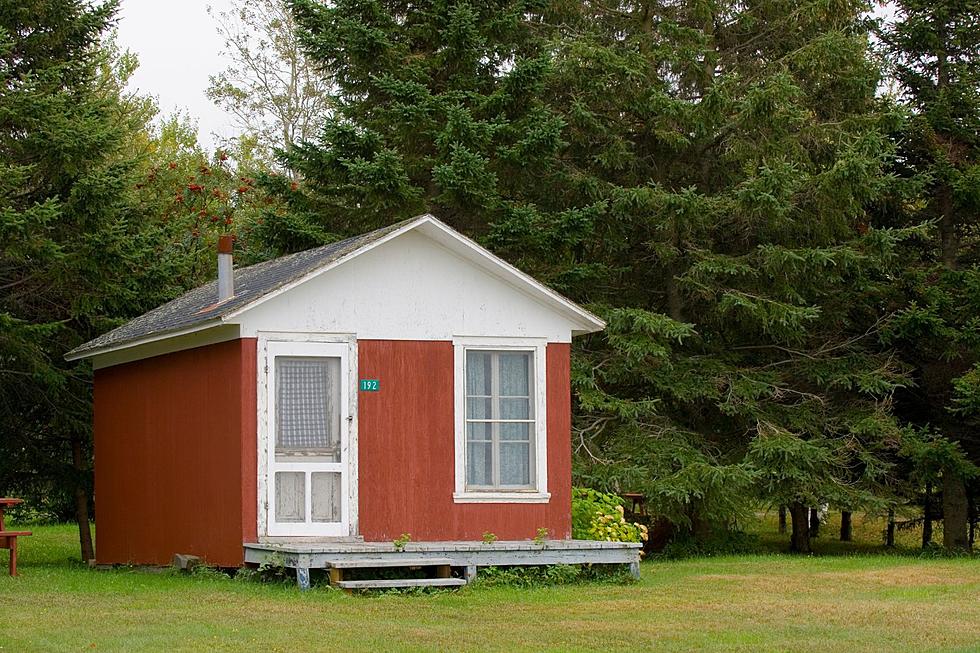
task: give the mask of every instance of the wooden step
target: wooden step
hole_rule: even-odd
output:
[[[364,589],[381,589],[415,587],[456,587],[465,585],[466,581],[461,578],[429,578],[425,579],[379,579],[338,581],[335,585],[345,590]]]
[[[447,566],[452,564],[452,560],[447,558],[401,558],[394,557],[390,558],[372,558],[350,559],[331,561],[327,562],[327,566],[337,569],[370,568],[403,567]]]

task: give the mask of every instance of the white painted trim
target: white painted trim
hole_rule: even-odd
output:
[[[547,338],[528,337],[486,336],[476,336],[454,335],[452,341],[455,346],[460,345],[473,348],[499,348],[503,349],[512,348],[527,350],[533,348],[546,346],[548,342]]]
[[[455,503],[548,503],[551,497],[550,493],[531,492],[527,493],[513,492],[468,492],[458,493],[454,492],[453,497]]]
[[[550,499],[547,474],[547,383],[546,340],[539,338],[507,338],[454,336],[454,435],[455,489],[453,497],[455,503],[547,503]],[[465,422],[465,352],[470,349],[531,351],[534,355],[535,449],[535,487],[531,490],[499,491],[475,491],[466,489],[465,453],[466,449]]]
[[[270,537],[294,536],[355,537],[359,529],[358,512],[357,342],[353,334],[261,332],[258,336],[257,376],[258,418],[258,488],[258,532],[260,541]],[[269,380],[269,364],[275,355],[309,355],[340,356],[342,366],[346,365],[347,382],[342,391],[342,404],[347,410],[341,414],[341,425],[347,429],[346,445],[342,447],[341,463],[299,463],[302,469],[309,469],[314,465],[318,468],[310,471],[333,471],[335,466],[346,472],[341,484],[346,487],[342,500],[342,525],[339,529],[319,524],[274,524],[274,487],[271,481],[270,468],[274,444],[269,426],[274,417]],[[286,470],[296,463],[275,463],[275,468]]]

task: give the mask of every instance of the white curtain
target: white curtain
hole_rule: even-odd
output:
[[[276,357],[276,449],[292,450],[315,449],[339,449],[339,387],[340,367],[339,358],[310,358]]]
[[[532,482],[533,456],[533,355],[529,352],[468,350],[466,354],[466,481],[468,485],[480,487],[503,486],[529,486]],[[500,469],[494,469],[494,461]],[[522,420],[512,422],[500,420]]]

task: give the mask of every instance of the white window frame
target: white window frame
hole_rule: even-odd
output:
[[[453,338],[454,352],[454,413],[455,435],[454,441],[455,475],[455,489],[453,497],[455,503],[547,503],[550,499],[547,475],[547,377],[546,352],[547,338],[514,338],[468,337],[457,336]],[[466,490],[466,379],[465,370],[466,352],[470,350],[497,351],[518,351],[531,352],[533,357],[534,386],[533,390],[535,423],[532,436],[534,444],[534,486],[528,489],[500,490]]]
[[[258,448],[258,540],[285,536],[332,537],[346,538],[356,537],[359,529],[358,514],[357,373],[357,339],[353,334],[335,334],[284,332],[261,332],[258,338],[257,402],[258,406],[257,442]],[[274,418],[273,394],[274,386],[270,388],[269,380],[275,378],[268,373],[276,355],[322,355],[331,347],[343,346],[341,357],[342,372],[347,373],[347,383],[341,392],[342,425],[347,424],[347,445],[342,451],[342,465],[346,467],[347,477],[342,488],[342,525],[336,528],[335,523],[307,524],[274,523],[274,484],[270,475],[270,461],[274,459],[274,436],[272,424],[269,420]],[[334,356],[340,353],[338,349],[326,355]]]

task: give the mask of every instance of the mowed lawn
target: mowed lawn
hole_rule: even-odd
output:
[[[23,541],[20,578],[0,577],[0,651],[246,650],[251,651],[378,650],[573,651],[595,650],[802,651],[980,651],[980,559],[927,559],[885,555],[829,556],[800,558],[776,554],[643,562],[641,582],[627,585],[594,583],[525,589],[481,586],[421,595],[349,595],[322,587],[301,594],[294,586],[131,569],[92,571],[71,560],[77,553],[77,534],[72,526],[45,526]]]

